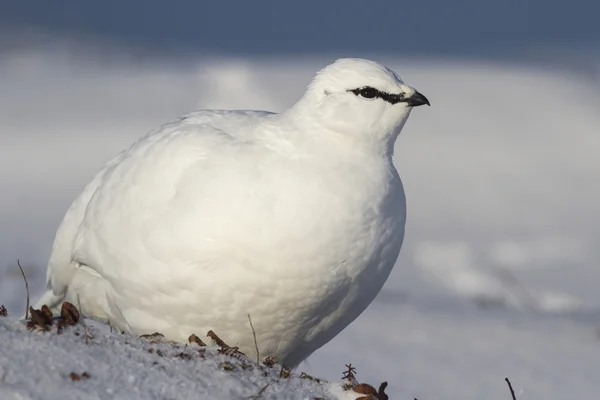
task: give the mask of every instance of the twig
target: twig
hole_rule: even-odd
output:
[[[89,344],[89,340],[91,337],[88,333],[87,328],[87,324],[86,326],[85,320],[83,317],[81,321],[84,329],[84,341],[87,346]]]
[[[258,395],[261,395],[270,385],[270,383],[266,385],[259,391]]]
[[[210,338],[215,341],[216,344],[223,349],[228,349],[231,347],[228,345],[213,332],[215,331],[209,330],[206,336]]]
[[[265,391],[270,385],[270,383],[268,383],[255,395],[248,397],[248,399],[259,399]]]
[[[80,321],[84,329],[84,340],[86,345],[90,344],[89,343],[89,338],[92,337],[88,335],[87,326],[86,322],[85,324],[85,319],[82,313],[82,309],[81,306],[79,293],[77,293],[78,309],[80,313],[81,317]]]
[[[342,379],[351,381],[355,381],[356,379],[357,371],[356,373],[356,368],[352,366],[352,364],[351,363],[344,366],[347,368],[346,371],[344,371]]]
[[[511,383],[509,379],[507,378],[505,378],[505,380],[507,383],[511,392],[512,398],[514,400],[516,400],[515,392],[514,391]]]
[[[256,333],[251,320],[250,314],[248,314],[248,317],[251,329],[252,329],[253,336],[255,348],[257,356],[257,365],[260,365],[260,359],[259,350],[257,342]]]
[[[272,384],[268,383],[258,392],[258,393],[249,397],[248,396],[248,400],[260,399],[265,390]]]
[[[383,400],[388,400],[389,398],[389,397],[385,392],[386,387],[387,389],[388,383],[386,382],[382,382],[379,387],[377,394],[378,399]]]
[[[23,277],[25,283],[26,293],[26,308],[25,319],[28,319],[29,315],[30,297],[28,282],[24,271],[20,263],[20,259],[17,259],[17,265],[19,268]]]

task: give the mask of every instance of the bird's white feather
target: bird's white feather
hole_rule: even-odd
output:
[[[63,301],[79,304],[84,315],[106,321],[136,335],[159,331],[172,340],[186,340],[192,333],[203,334],[212,329],[229,343],[250,354],[255,352],[248,314],[252,319],[261,356],[272,356],[293,367],[344,329],[370,304],[385,282],[397,258],[403,240],[405,220],[405,200],[402,185],[390,156],[394,142],[412,108],[363,99],[347,90],[367,85],[379,86],[382,91],[413,92],[391,71],[371,61],[351,59],[338,61],[320,72],[297,105],[280,114],[251,111],[198,111],[163,126],[143,137],[107,164],[73,202],[57,232],[48,268],[48,291],[39,302],[58,308]]]

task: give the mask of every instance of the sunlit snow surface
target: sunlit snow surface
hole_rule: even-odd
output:
[[[234,357],[219,353],[216,346],[202,347],[194,345],[158,343],[153,340],[135,338],[110,331],[107,327],[94,324],[67,328],[57,335],[55,325],[49,333],[29,333],[20,321],[4,317],[0,322],[0,334],[4,343],[11,344],[0,348],[0,399],[49,399],[74,400],[91,398],[136,400],[141,399],[250,399],[254,397],[262,399],[304,399],[312,397],[350,399],[358,397],[342,390],[341,382],[319,382],[301,377],[299,373],[293,373],[285,379],[279,377],[281,365],[257,368],[255,362],[242,356]]]
[[[528,65],[375,58],[398,72],[405,81],[429,97],[433,107],[415,109],[397,143],[395,159],[407,192],[408,214],[406,240],[395,270],[379,296],[363,316],[299,368],[305,372],[331,380],[339,380],[345,363],[351,362],[358,367],[359,379],[374,384],[387,379],[392,399],[510,399],[503,377],[511,377],[519,399],[595,399],[600,393],[600,341],[597,329],[600,325],[600,82],[592,75],[581,76],[570,70]],[[0,299],[13,316],[24,311],[24,288],[15,262],[18,257],[28,274],[34,299],[41,291],[54,233],[71,200],[106,160],[155,126],[198,108],[231,108],[283,110],[299,98],[315,71],[334,60],[328,59],[203,59],[166,62],[141,62],[112,55],[51,50],[20,50],[0,57]],[[16,368],[38,380],[44,369],[35,369],[21,358],[0,361],[2,368]],[[72,368],[94,369],[94,357],[82,357]],[[13,344],[27,347],[28,339]],[[101,389],[102,381],[89,387]],[[51,351],[38,356],[52,357]]]

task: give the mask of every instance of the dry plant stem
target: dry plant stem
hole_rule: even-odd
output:
[[[346,371],[344,371],[342,379],[353,381],[356,380],[356,373],[357,375],[356,368],[351,366],[353,365],[351,363],[344,366],[347,368]]]
[[[191,343],[195,343],[199,346],[201,347],[205,347],[206,345],[197,335],[193,334],[188,338],[188,342]]]
[[[259,350],[257,342],[256,333],[251,320],[250,314],[248,314],[248,317],[251,329],[252,329],[253,336],[255,348],[257,356],[257,365],[260,365],[260,359]]]
[[[248,397],[249,400],[258,399],[260,399],[265,391],[271,384],[269,383],[262,387],[261,389],[257,394],[252,396]]]
[[[512,400],[516,400],[515,392],[514,391],[511,383],[509,379],[507,378],[505,378],[505,382],[506,381],[508,385],[512,396]]]
[[[29,291],[28,281],[21,265],[19,259],[17,259],[17,265],[20,270],[23,277],[25,283],[26,293],[26,308],[25,319],[29,319],[30,296]]]
[[[228,345],[215,334],[214,331],[210,330],[207,334],[206,336],[214,340],[216,344],[220,347],[224,349],[227,349],[231,347]]]
[[[82,319],[81,321],[84,329],[84,340],[86,345],[90,344],[89,343],[89,337],[87,329],[87,326],[83,318]]]
[[[90,344],[89,343],[89,339],[88,335],[87,326],[83,317],[83,315],[82,314],[80,320],[84,330],[84,340],[86,345]],[[79,293],[77,294],[78,308],[80,314],[82,309],[81,306]]]
[[[270,385],[270,384],[271,383],[267,384],[260,390],[256,396],[257,398],[262,396],[262,395],[265,391]]]

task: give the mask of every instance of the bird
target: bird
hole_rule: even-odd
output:
[[[392,160],[395,142],[414,107],[431,104],[424,95],[404,83],[394,71],[374,61],[343,57],[318,71],[297,103],[281,113],[246,110],[197,110],[152,130],[106,163],[73,201],[56,232],[47,268],[46,289],[35,306],[58,310],[65,301],[77,306],[83,316],[106,323],[136,337],[159,331],[169,341],[186,342],[190,335],[210,331],[248,355],[268,357],[293,369],[353,322],[377,296],[397,261],[405,233],[406,201],[402,183]]]

